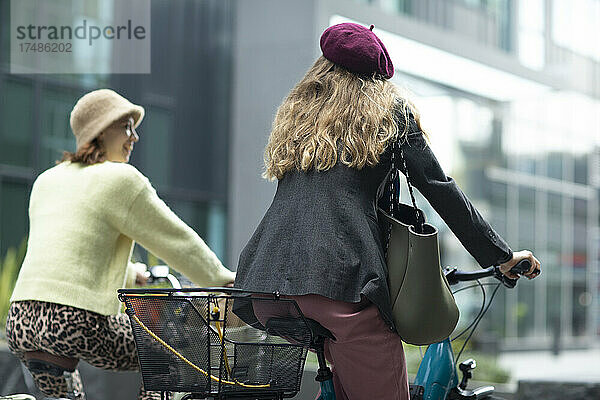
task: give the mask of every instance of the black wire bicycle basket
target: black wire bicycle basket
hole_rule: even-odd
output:
[[[303,369],[312,334],[306,321],[295,301],[283,298],[276,294],[261,294],[221,288],[197,289],[119,289],[119,299],[124,303],[131,322],[139,359],[144,388],[151,391],[192,393],[188,398],[209,398],[222,399],[249,395],[254,398],[275,399],[294,396],[299,392]]]

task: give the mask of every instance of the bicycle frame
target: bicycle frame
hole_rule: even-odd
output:
[[[458,374],[454,362],[454,355],[449,338],[441,342],[429,345],[425,354],[421,362],[415,379],[414,384],[424,387],[423,399],[432,400],[444,400],[452,388],[458,386]]]
[[[331,379],[321,382],[320,383],[320,396],[316,399],[319,400],[336,400],[333,383],[332,379]]]
[[[441,342],[429,345],[427,350],[420,365],[414,384],[425,388],[422,399],[433,400],[445,400],[450,390],[458,385],[458,374],[454,364],[454,355],[449,338]],[[331,379],[321,383],[321,393],[317,400],[336,400],[335,394],[333,390],[333,384]]]

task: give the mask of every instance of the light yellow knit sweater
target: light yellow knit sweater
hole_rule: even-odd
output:
[[[125,285],[127,268],[135,241],[201,286],[220,286],[235,279],[235,274],[224,267],[216,256],[193,230],[177,217],[157,195],[147,178],[134,167],[126,163],[106,162],[89,166],[76,163],[64,162],[40,174],[34,183],[29,203],[30,230],[27,252],[10,301],[37,300],[69,305],[106,315],[118,313],[120,307],[116,291]]]

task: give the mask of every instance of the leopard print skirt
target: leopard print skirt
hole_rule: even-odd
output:
[[[127,371],[137,371],[139,367],[137,353],[129,319],[125,314],[107,316],[74,307],[41,301],[18,301],[11,304],[7,317],[6,332],[9,349],[26,364],[24,354],[30,351],[43,351],[51,354],[84,360],[93,366],[108,370]],[[46,395],[52,397],[75,397],[79,399],[86,399],[79,373],[76,369],[70,376],[70,383],[66,377],[31,371],[37,386]],[[140,399],[160,399],[160,393],[146,392],[141,388]]]

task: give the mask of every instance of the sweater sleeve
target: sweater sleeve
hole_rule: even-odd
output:
[[[164,260],[169,266],[182,273],[196,284],[202,286],[221,286],[234,281],[235,273],[224,267],[218,258],[193,229],[180,219],[158,196],[154,188],[148,183],[135,198],[130,207],[126,217],[120,227],[121,232],[137,242],[158,257]]]
[[[496,233],[455,182],[452,177],[446,175],[439,164],[437,159],[427,144],[420,130],[409,134],[406,142],[401,146],[411,182],[428,201],[449,227],[466,249],[477,261],[483,268],[508,261],[512,258],[512,250],[500,235]],[[417,124],[411,124],[414,129]]]

